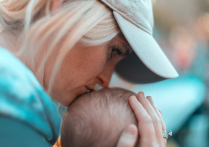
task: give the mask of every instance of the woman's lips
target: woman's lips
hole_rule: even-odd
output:
[[[76,94],[75,92],[75,99],[76,99],[81,96],[87,93],[88,90],[92,91],[90,89],[89,90],[87,86],[83,86],[81,91],[81,89],[79,89],[79,92],[78,90]]]
[[[87,86],[84,87],[86,87],[86,91],[87,93],[93,91],[95,89]]]

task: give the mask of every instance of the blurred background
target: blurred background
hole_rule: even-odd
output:
[[[168,129],[173,131],[173,137],[170,137],[168,141],[168,147],[209,147],[209,79],[209,0],[153,0],[154,6],[155,23],[154,36],[164,51],[178,71],[180,75],[180,77],[176,79],[168,80],[152,84],[135,85],[126,82],[121,79],[115,73],[113,76],[111,82],[111,87],[120,87],[129,89],[135,92],[143,91],[147,95],[152,96],[157,106],[162,112],[162,114]],[[1,32],[1,25],[0,30]]]
[[[158,107],[162,112],[163,117],[167,125],[167,129],[173,131],[173,136],[168,141],[168,147],[209,147],[209,95],[208,91],[209,87],[209,0],[153,0],[154,5],[155,27],[154,36],[180,74],[179,78],[151,84],[135,85],[126,82],[121,79],[115,73],[112,78],[111,84],[112,88],[119,85],[123,88],[127,88],[135,92],[144,91],[146,95],[151,95]]]

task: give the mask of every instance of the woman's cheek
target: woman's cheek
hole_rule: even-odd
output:
[[[97,75],[101,73],[103,70],[107,62],[107,56],[106,52],[101,52],[98,54],[94,56],[96,57],[92,57],[92,61],[90,62],[93,64],[89,65],[92,67],[92,71]]]
[[[105,66],[106,62],[103,61],[103,63],[100,59],[100,61],[96,61],[87,69],[85,70],[88,71],[89,75],[91,75],[91,78],[95,78],[100,74],[101,74]]]

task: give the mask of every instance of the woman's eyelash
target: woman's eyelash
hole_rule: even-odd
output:
[[[117,55],[122,55],[122,53],[118,48],[114,47],[112,47],[111,58],[112,60],[112,56],[117,53],[119,54]]]

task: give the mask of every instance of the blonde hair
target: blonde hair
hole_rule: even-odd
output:
[[[105,43],[115,37],[120,31],[112,15],[112,11],[108,8],[101,2],[97,0],[85,1],[87,0],[66,0],[63,5],[60,9],[53,13],[52,14],[51,7],[53,0],[4,0],[0,2],[0,22],[6,30],[11,30],[16,29],[23,28],[24,32],[24,42],[21,49],[17,55],[23,55],[25,64],[32,70],[41,84],[43,85],[44,77],[44,68],[47,61],[52,52],[56,49],[58,45],[62,40],[62,44],[58,47],[60,48],[56,60],[51,77],[50,78],[48,90],[50,91],[58,69],[66,55],[75,44],[80,41],[86,45],[91,46],[99,45]],[[38,56],[40,59],[40,52],[45,53],[42,55],[41,64],[37,64]],[[44,49],[47,42],[51,42],[51,44],[47,45],[47,49]]]

